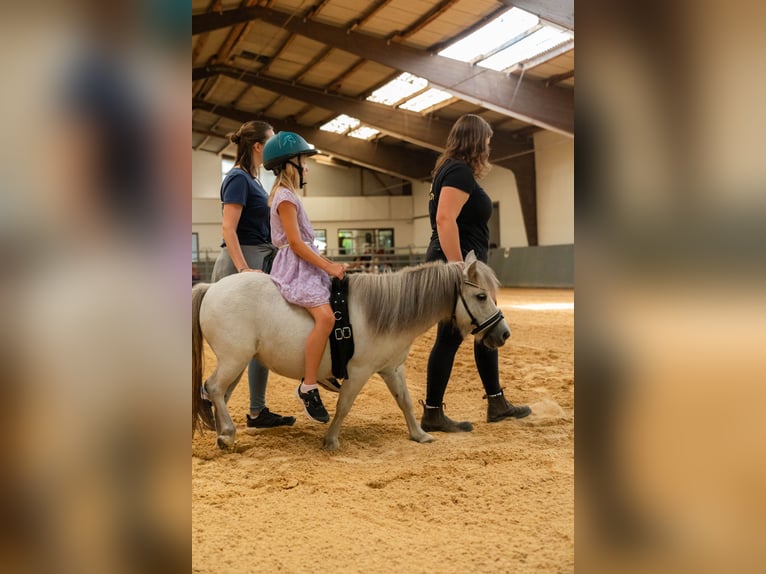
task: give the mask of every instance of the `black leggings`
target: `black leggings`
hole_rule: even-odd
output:
[[[464,338],[450,320],[438,323],[437,337],[429,357],[427,372],[427,384],[426,405],[435,407],[441,406],[446,389],[451,373],[456,353]],[[501,392],[498,370],[498,350],[490,350],[482,344],[474,342],[474,356],[477,369],[487,395],[495,395]]]

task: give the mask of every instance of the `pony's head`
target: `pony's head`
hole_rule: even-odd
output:
[[[503,345],[510,336],[510,329],[496,303],[496,295],[499,283],[494,273],[490,267],[476,259],[475,255],[472,250],[467,256],[463,265],[462,279],[458,288],[458,295],[455,306],[455,320],[459,328],[464,332],[470,331],[478,341],[482,342],[488,348],[495,349]]]

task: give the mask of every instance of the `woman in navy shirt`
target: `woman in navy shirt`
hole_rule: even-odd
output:
[[[223,237],[222,250],[216,261],[212,276],[213,282],[237,272],[268,272],[277,248],[271,243],[270,222],[270,209],[268,205],[268,194],[258,178],[265,142],[275,134],[271,125],[261,121],[251,121],[242,125],[235,133],[229,134],[229,140],[237,145],[237,160],[231,171],[227,174],[222,184],[220,193],[223,213],[222,232]],[[264,403],[269,370],[253,358],[248,366],[248,378],[250,394],[250,411],[246,416],[248,428],[267,428],[294,424],[295,418],[291,416],[283,416],[270,412]]]

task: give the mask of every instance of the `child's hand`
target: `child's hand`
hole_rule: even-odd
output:
[[[345,265],[338,263],[331,263],[327,270],[328,274],[342,280],[345,275]]]

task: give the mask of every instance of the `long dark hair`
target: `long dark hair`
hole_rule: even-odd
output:
[[[254,120],[244,123],[238,130],[227,135],[231,142],[237,144],[237,158],[236,162],[252,176],[256,176],[252,160],[252,151],[253,147],[256,143],[260,143],[264,144],[267,140],[267,133],[274,128],[266,122]]]
[[[434,177],[446,161],[451,159],[465,161],[468,165],[477,179],[485,175],[491,167],[489,161],[490,148],[487,141],[493,134],[493,130],[486,120],[474,114],[465,114],[456,121],[449,134],[445,150],[439,157],[432,172]]]

